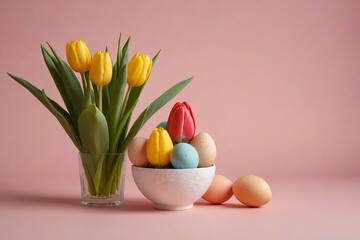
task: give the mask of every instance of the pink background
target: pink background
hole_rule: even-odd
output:
[[[44,88],[52,98],[61,101],[41,56],[40,43],[50,42],[61,56],[65,58],[65,44],[70,40],[83,38],[93,53],[108,46],[114,57],[119,33],[132,37],[130,56],[137,51],[153,56],[158,50],[162,51],[134,115],[138,115],[149,102],[176,82],[193,75],[195,79],[178,97],[161,110],[148,122],[139,135],[147,137],[154,126],[166,119],[173,104],[177,101],[189,101],[197,120],[198,131],[207,131],[215,139],[218,151],[217,172],[234,180],[241,175],[254,174],[265,178],[277,192],[278,199],[274,196],[273,203],[248,218],[262,223],[268,231],[282,231],[272,227],[270,219],[278,219],[280,225],[288,222],[271,214],[280,214],[282,206],[294,215],[303,202],[322,204],[330,198],[341,195],[339,200],[346,202],[360,195],[358,188],[360,169],[360,1],[354,1],[120,1],[42,1],[2,0],[0,4],[0,45],[2,49],[0,64],[0,118],[0,193],[3,198],[3,217],[0,210],[0,239],[16,239],[22,231],[14,231],[19,225],[34,234],[24,221],[12,219],[10,205],[17,209],[21,206],[27,209],[36,208],[53,200],[45,197],[30,197],[52,193],[57,194],[48,208],[82,211],[87,216],[96,215],[97,209],[92,212],[79,206],[79,191],[77,151],[55,118],[30,94],[5,74],[9,72],[25,78],[40,88]],[[136,200],[123,207],[129,211],[151,206],[135,188],[128,165],[127,192]],[[298,218],[300,226],[314,215],[321,216],[329,209],[321,209]],[[353,213],[360,212],[358,207],[338,214],[344,219],[359,220]],[[77,203],[70,207],[56,199],[67,194]],[[193,213],[205,222],[201,214],[210,207],[201,205]],[[171,213],[179,227],[187,224],[182,212],[179,219]],[[339,236],[343,233],[353,234],[348,225],[340,225]],[[346,186],[355,186],[344,193],[338,193],[331,185],[342,189]],[[315,200],[303,199],[321,190],[325,191],[316,195]],[[313,186],[309,178],[320,180],[319,188]],[[318,237],[325,231],[319,230],[308,233]],[[45,212],[35,216],[44,220],[48,217]],[[145,214],[139,221],[144,223],[150,221]],[[307,192],[304,186],[306,182],[314,192]],[[62,223],[69,221],[68,216],[62,215]],[[228,222],[245,220],[227,218]],[[104,211],[101,216],[105,218],[110,211]],[[28,193],[22,202],[21,197],[24,192]],[[216,209],[214,213],[219,214],[224,210]],[[135,219],[130,212],[127,219]],[[293,200],[289,195],[298,194]],[[71,235],[64,235],[62,239],[66,239]],[[161,218],[161,213],[153,216]],[[335,202],[328,205],[333,208]]]

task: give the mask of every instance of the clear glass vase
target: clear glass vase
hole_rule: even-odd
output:
[[[125,153],[119,153],[95,154],[83,153],[79,153],[79,164],[81,188],[81,204],[88,206],[116,206],[124,202],[125,171]]]

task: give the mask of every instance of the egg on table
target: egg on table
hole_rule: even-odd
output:
[[[232,188],[234,196],[243,204],[252,207],[259,207],[269,202],[272,196],[272,192],[270,187],[267,182],[263,179],[259,177],[252,175],[247,175],[238,178],[233,184]]]
[[[215,161],[216,157],[216,147],[215,142],[211,136],[207,133],[206,132],[202,132],[198,134],[191,140],[190,144],[197,150],[199,157],[199,166],[197,167],[208,167],[213,165]]]
[[[129,158],[133,165],[141,167],[148,165],[149,163],[147,159],[146,150],[147,139],[142,137],[135,137],[129,144],[127,150]]]
[[[213,204],[221,204],[225,202],[232,197],[233,193],[232,190],[232,186],[233,184],[231,180],[221,175],[217,174],[216,174],[212,182],[207,191],[202,197],[205,200]]]

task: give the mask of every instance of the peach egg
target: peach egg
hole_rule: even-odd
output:
[[[233,184],[232,188],[234,195],[239,201],[245,205],[252,207],[259,207],[269,202],[272,196],[272,192],[270,187],[267,182],[263,179],[259,177],[251,175],[247,175],[238,178]]]
[[[146,150],[147,139],[142,137],[136,137],[129,143],[127,151],[128,153],[129,159],[132,163],[133,165],[138,166],[140,167],[145,166],[150,163],[147,161]]]
[[[211,203],[215,204],[219,204],[223,203],[232,197],[233,194],[232,189],[232,181],[222,175],[216,174],[210,186],[207,191],[202,197],[205,200]]]

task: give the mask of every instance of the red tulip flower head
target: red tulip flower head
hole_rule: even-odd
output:
[[[182,102],[184,103],[177,102],[173,107],[170,113],[167,123],[167,130],[172,140],[177,143],[182,142],[188,142],[192,140],[195,134],[196,127],[194,115],[193,114],[191,108],[187,102]]]

